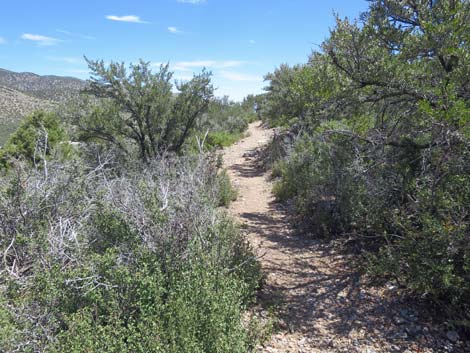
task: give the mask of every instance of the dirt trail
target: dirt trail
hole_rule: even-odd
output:
[[[451,345],[425,324],[421,323],[413,310],[398,302],[393,288],[374,290],[361,285],[362,278],[351,268],[352,256],[324,241],[310,239],[294,234],[280,205],[275,203],[271,191],[272,186],[257,160],[256,150],[268,143],[273,132],[264,128],[257,122],[250,125],[247,137],[224,151],[225,166],[228,170],[234,185],[239,190],[239,198],[230,206],[230,211],[241,223],[249,240],[257,252],[266,276],[266,284],[260,294],[261,305],[275,305],[279,324],[271,339],[260,351],[265,352],[324,352],[422,352],[461,352],[458,348]]]

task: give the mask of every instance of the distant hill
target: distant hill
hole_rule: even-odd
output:
[[[49,111],[56,109],[61,105],[71,100],[78,95],[79,91],[86,86],[86,81],[70,77],[50,76],[52,75],[42,76],[31,73],[18,73],[2,69],[0,69],[0,146],[4,144],[9,135],[15,130],[18,125],[21,118],[39,109]]]
[[[18,73],[2,69],[0,69],[0,86],[16,90],[40,99],[45,99],[57,102],[63,102],[68,100],[71,96],[75,94],[86,86],[86,81],[81,80],[76,78],[56,76],[50,75],[42,76],[32,73],[25,72],[23,73]]]
[[[28,114],[35,110],[41,109],[48,110],[52,109],[58,105],[58,103],[45,99],[39,99],[16,90],[0,86],[0,116],[2,116],[4,120],[14,119],[20,116],[23,116]]]

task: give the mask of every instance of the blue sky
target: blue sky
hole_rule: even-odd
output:
[[[237,100],[250,93],[259,93],[265,85],[262,77],[282,63],[292,64],[306,62],[308,56],[327,36],[334,23],[333,13],[354,18],[367,9],[367,2],[363,0],[333,0],[327,1],[305,0],[103,0],[4,0],[0,7],[0,67],[11,70],[89,78],[83,55],[93,59],[135,62],[140,58],[156,64],[169,61],[177,79],[187,79],[204,66],[213,72],[213,82],[218,89],[216,94],[221,96],[226,94]]]

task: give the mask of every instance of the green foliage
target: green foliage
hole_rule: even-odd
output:
[[[201,130],[207,129],[212,132],[215,131],[221,131],[231,133],[241,133],[247,129],[248,124],[256,120],[255,107],[254,98],[248,98],[241,103],[230,101],[226,96],[222,98],[216,98],[211,101],[208,111],[205,117],[201,122]]]
[[[228,207],[231,202],[236,200],[237,196],[237,190],[233,188],[230,178],[226,170],[222,170],[217,176],[218,192],[218,205]]]
[[[14,317],[8,310],[7,307],[8,301],[0,291],[0,346],[3,350],[8,351],[12,350],[14,346],[18,333],[17,332],[17,328],[15,324]]]
[[[249,124],[259,119],[256,113],[257,97],[253,96],[249,96],[241,103],[231,101],[226,97],[213,99],[210,104],[208,111],[200,122],[197,129],[200,131],[201,139],[205,136],[204,146],[210,150],[218,148],[228,147],[242,138]]]
[[[97,323],[93,317],[93,313],[88,310],[82,310],[71,316],[67,322],[68,330],[60,334],[55,342],[48,349],[48,351],[58,353],[67,351],[75,353],[110,352],[120,353],[133,352],[141,353],[146,352],[156,353],[165,352],[160,342],[160,338],[157,333],[158,329],[152,321],[143,320],[139,322],[127,323],[123,322],[117,317],[111,317],[109,323],[105,325]]]
[[[329,38],[322,45],[323,53],[314,53],[307,64],[288,67],[284,65],[266,77],[271,81],[261,109],[263,119],[272,125],[290,125],[299,137],[292,148],[283,148],[289,152],[274,164],[273,175],[279,178],[273,190],[280,201],[292,199],[304,226],[313,234],[324,236],[345,236],[356,241],[367,255],[367,267],[374,275],[391,277],[412,291],[432,300],[459,323],[469,322],[470,222],[468,216],[470,169],[469,141],[470,107],[470,87],[464,78],[469,76],[470,4],[466,1],[389,1],[375,0],[370,2],[370,10],[362,15],[360,23],[339,19]]]
[[[251,249],[232,222],[217,207],[224,194],[231,192],[229,177],[223,172],[218,175],[214,159],[202,155],[197,156],[161,159],[153,164],[136,163],[132,166],[83,165],[79,158],[67,162],[49,161],[49,173],[15,161],[12,171],[0,179],[0,248],[4,256],[0,292],[0,310],[0,346],[2,351],[63,352],[245,352],[252,343],[243,319],[244,310],[251,302],[261,278],[259,265]]]
[[[64,129],[61,124],[58,116],[52,113],[47,113],[38,111],[25,118],[17,129],[9,138],[3,149],[0,149],[0,166],[7,167],[9,159],[24,159],[36,164],[40,164],[44,158],[50,156],[51,152],[63,142],[66,142],[67,137]],[[68,154],[70,151],[70,147],[64,144],[61,148],[63,153]]]
[[[247,331],[253,324],[245,319],[246,307],[250,305],[261,280],[261,270],[251,248],[221,206],[226,206],[237,197],[226,170],[219,171],[222,163],[201,147],[202,135],[209,149],[227,146],[241,138],[249,123],[257,119],[256,111],[257,97],[251,96],[241,103],[214,98],[209,74],[205,71],[186,82],[176,83],[174,92],[168,65],[162,65],[156,73],[151,72],[149,63],[141,62],[126,69],[123,64],[87,61],[93,76],[80,107],[70,107],[68,133],[81,143],[70,143],[58,115],[37,112],[26,119],[0,151],[0,162],[4,168],[0,177],[0,274],[0,351],[43,352],[189,352],[246,352],[254,346],[256,337]],[[73,144],[77,146],[74,158],[69,158]],[[187,141],[198,141],[197,147]]]
[[[169,329],[161,337],[167,342],[168,352],[246,352],[247,337],[246,332],[240,324],[242,304],[240,294],[245,291],[243,284],[235,276],[220,272],[215,268],[205,266],[201,264],[188,270],[183,269],[182,273],[177,278],[173,278],[172,290],[168,295],[165,318]]]
[[[315,128],[318,123],[318,117],[327,115],[331,107],[328,107],[324,104],[332,99],[334,95],[341,91],[341,82],[339,76],[322,54],[314,53],[307,64],[290,67],[287,65],[282,65],[271,74],[266,75],[265,79],[269,81],[266,94],[262,97],[263,99],[260,109],[260,113],[263,120],[272,126],[280,126],[289,127],[300,123],[304,129],[309,128]]]
[[[222,131],[217,132],[212,132],[207,135],[206,140],[206,145],[209,149],[216,148],[220,148],[227,147],[233,144],[242,138],[244,134],[238,133],[233,133]]]
[[[48,291],[65,299],[65,303],[55,301],[55,306],[66,318],[65,323],[69,328],[61,333],[55,346],[56,351],[97,352],[105,351],[129,352],[244,352],[247,344],[247,334],[241,323],[244,295],[247,291],[247,286],[237,275],[225,273],[217,263],[212,265],[204,260],[198,260],[163,275],[160,269],[161,265],[151,253],[137,259],[136,264],[124,266],[118,264],[116,254],[110,252],[95,258],[99,260],[92,265],[100,270],[99,279],[103,284],[102,288],[81,296],[61,287],[66,278],[73,278],[81,274],[85,278],[89,276],[89,271],[80,271],[47,279],[60,287],[55,289],[48,285]]]
[[[279,200],[283,201],[294,198],[296,211],[303,217],[303,223],[314,235],[329,236],[337,235],[349,229],[352,221],[362,212],[366,212],[366,207],[359,196],[363,186],[360,179],[355,179],[353,173],[344,169],[344,165],[352,162],[354,157],[353,152],[346,139],[336,135],[334,143],[319,140],[315,140],[305,137],[297,141],[294,151],[283,161],[277,162],[276,171],[281,177],[274,185],[274,193]]]
[[[78,129],[79,137],[85,141],[99,141],[129,153],[133,152],[131,147],[137,148],[142,161],[147,162],[166,151],[180,152],[188,139],[192,135],[197,124],[207,110],[213,95],[213,87],[210,81],[211,74],[205,71],[195,76],[190,81],[176,84],[177,94],[173,94],[172,74],[169,70],[169,65],[161,65],[157,73],[153,73],[150,68],[150,64],[142,61],[126,70],[123,63],[112,63],[107,67],[103,61],[87,61],[93,76],[85,93],[94,98],[92,109],[88,108],[88,114],[78,114],[73,123]]]
[[[216,161],[204,155],[160,160],[157,164],[136,164],[132,167],[83,165],[79,158],[64,163],[52,160],[48,162],[48,174],[19,162],[13,163],[11,171],[0,178],[0,212],[2,219],[0,230],[0,248],[3,254],[0,294],[0,346],[2,351],[62,352],[244,352],[252,344],[243,320],[244,310],[250,303],[261,279],[259,265],[250,248],[231,221],[217,209],[218,204],[233,191],[226,173],[217,174]]]

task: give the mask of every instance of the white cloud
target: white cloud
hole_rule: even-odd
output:
[[[118,16],[113,15],[109,15],[105,17],[107,18],[106,19],[113,21],[123,22],[134,23],[149,23],[149,22],[141,20],[139,16],[132,15]]]
[[[208,60],[204,60],[202,61],[189,61],[177,62],[173,65],[173,69],[179,71],[190,71],[195,68],[202,68],[204,67],[209,68],[213,67],[216,63],[216,61]]]
[[[234,72],[228,71],[220,71],[220,76],[225,79],[232,81],[236,81],[241,82],[241,81],[246,82],[262,82],[264,77],[260,76],[252,75]]]
[[[171,33],[176,34],[181,33],[183,32],[176,27],[172,26],[170,26],[169,28],[168,26],[168,31]]]
[[[262,75],[242,73],[242,67],[252,62],[247,61],[235,60],[195,60],[193,61],[188,61],[170,62],[170,71],[174,72],[174,79],[186,81],[193,78],[193,73],[198,73],[204,66],[214,72],[212,81],[217,88],[216,95],[221,97],[225,95],[229,95],[231,99],[240,101],[248,94],[263,93],[264,80]],[[162,64],[166,65],[167,61],[158,61],[152,62],[152,66],[157,68]],[[239,67],[241,69],[235,69]]]
[[[68,35],[72,35],[72,33],[68,31],[60,29],[56,29],[56,32]]]
[[[96,37],[74,33],[71,32],[66,30],[60,29],[56,29],[56,32],[69,36],[75,38],[90,40],[95,40],[96,38]]]
[[[231,61],[224,61],[218,64],[220,65],[216,66],[219,68],[228,68],[239,67],[246,63],[245,61],[241,61],[233,60]]]
[[[4,38],[0,36],[0,46],[2,44],[6,44],[7,42],[8,41]]]
[[[219,69],[228,68],[239,67],[246,63],[245,61],[241,61],[233,60],[226,61],[204,60],[198,61],[187,61],[177,62],[173,65],[173,69],[179,71],[190,71],[195,68],[203,68],[203,67],[211,69]]]
[[[24,33],[26,34],[22,34],[21,38],[25,40],[29,40],[35,42],[40,46],[49,46],[58,44],[61,40],[54,38],[36,34]]]
[[[52,61],[61,62],[69,64],[83,64],[84,62],[85,61],[81,58],[75,57],[47,57],[47,59]]]
[[[249,44],[253,44],[252,45],[256,44],[256,41],[252,39],[250,41],[249,39]]]
[[[178,3],[181,3],[194,4],[194,5],[206,3],[206,0],[177,0]]]

